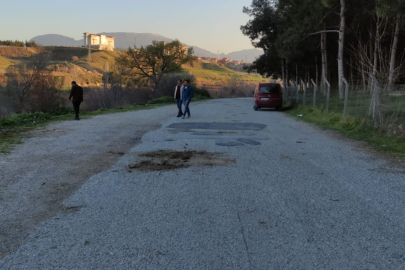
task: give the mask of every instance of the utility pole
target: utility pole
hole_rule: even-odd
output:
[[[88,43],[88,63],[90,63],[92,61],[91,56],[91,38]],[[87,40],[87,35],[86,38]]]
[[[109,62],[107,61],[106,63],[104,75],[104,90],[106,90],[108,86],[109,80]]]

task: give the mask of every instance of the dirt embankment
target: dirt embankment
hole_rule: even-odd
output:
[[[14,47],[9,47],[3,46],[5,47],[0,47],[0,56],[2,56],[5,58],[15,59],[18,58],[27,58],[32,56],[33,55],[44,51],[44,48],[40,47],[36,48],[32,48]]]

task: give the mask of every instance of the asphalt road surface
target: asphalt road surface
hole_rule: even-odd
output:
[[[102,116],[78,122],[71,121],[58,124],[75,130],[76,134],[90,126],[86,138],[100,135],[99,125],[103,126],[106,135],[110,124],[115,123],[114,129],[128,130],[137,123],[150,126],[142,135],[141,140],[128,144],[128,138],[120,137],[127,149],[103,170],[88,177],[85,182],[63,201],[63,207],[72,211],[57,212],[34,226],[24,240],[0,261],[0,269],[261,269],[405,269],[405,171],[397,164],[365,149],[360,143],[352,142],[293,119],[280,111],[253,111],[251,98],[214,100],[192,104],[190,119],[175,118],[175,105],[152,110]],[[63,135],[43,138],[39,142],[33,137],[13,152],[14,156],[24,149],[26,156],[30,154],[25,147],[35,142],[41,145],[56,144],[70,134],[68,128]],[[88,139],[89,149],[98,149],[104,141]],[[55,162],[42,165],[57,170],[66,165]],[[80,148],[80,143],[72,140],[69,148]],[[35,160],[37,166],[41,165],[41,160]],[[62,174],[59,178],[69,177]],[[176,156],[176,151],[183,152]]]

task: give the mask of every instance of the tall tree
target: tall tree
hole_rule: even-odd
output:
[[[359,66],[355,69],[350,67],[350,78],[355,81],[362,77],[363,84],[367,83],[368,73],[375,72],[376,66],[379,71],[385,68],[385,63],[379,63],[380,59],[385,59],[387,49],[391,48],[391,75],[395,75],[398,68],[394,68],[397,51],[405,41],[398,36],[399,27],[395,28],[392,46],[386,42],[384,31],[386,26],[382,17],[377,23],[374,19],[376,1],[384,2],[387,10],[392,10],[387,3],[403,3],[405,0],[358,0],[354,1],[340,0],[278,0],[276,4],[265,0],[253,0],[251,8],[245,8],[244,12],[252,17],[246,26],[242,26],[242,31],[250,38],[256,47],[263,48],[265,52],[255,63],[261,74],[273,75],[276,65],[278,70],[282,70],[281,63],[286,63],[283,71],[289,70],[297,76],[302,76],[315,73],[317,68],[315,59],[322,59],[322,79],[327,77],[331,83],[339,86],[339,97],[343,98],[343,80],[347,66]],[[360,58],[353,49],[355,45],[362,44],[365,52]],[[402,19],[398,21],[405,13],[400,10],[392,13],[401,15],[396,17],[396,26],[401,26]],[[395,7],[402,7],[400,4]],[[365,65],[364,58],[367,62]],[[378,57],[374,56],[378,53]]]
[[[344,0],[340,0],[341,9],[340,14],[340,18],[339,37],[339,41],[338,62],[338,78],[339,96],[342,100],[344,97],[344,89],[343,85],[344,71],[344,47],[346,24],[346,1]]]
[[[262,49],[264,53],[254,63],[252,68],[256,69],[261,75],[277,77],[282,73],[281,59],[278,53],[277,53],[275,44],[279,30],[277,26],[279,19],[275,9],[274,2],[267,0],[253,0],[251,6],[243,8],[243,12],[252,18],[247,23],[247,24],[240,27],[243,34],[249,37],[254,47]]]
[[[135,77],[150,79],[154,85],[154,90],[158,89],[160,83],[164,75],[168,73],[176,72],[181,70],[181,66],[188,63],[192,63],[195,59],[193,55],[193,48],[187,48],[181,44],[178,40],[176,40],[169,43],[155,41],[150,45],[139,49],[135,48],[134,49],[130,48],[125,54],[121,55],[117,58],[117,64],[128,69],[129,70],[129,74]]]
[[[395,23],[394,21],[395,26],[394,35],[392,43],[389,69],[388,84],[388,90],[391,91],[395,80],[396,59],[398,44],[400,29],[402,25],[405,12],[405,0],[376,0],[377,4],[377,8],[376,11],[378,16],[385,18],[395,17]]]

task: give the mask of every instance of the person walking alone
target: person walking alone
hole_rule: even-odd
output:
[[[180,79],[179,79],[176,86],[174,94],[174,98],[176,99],[178,111],[177,117],[179,117],[183,116],[182,107],[182,97],[183,85],[182,87],[183,81]]]
[[[182,100],[185,108],[184,109],[184,113],[182,118],[184,119],[187,114],[188,114],[187,118],[189,118],[191,116],[189,106],[192,98],[194,94],[194,90],[193,89],[190,85],[190,81],[189,80],[185,80],[184,83],[184,85],[182,93]]]
[[[75,120],[80,120],[79,115],[80,105],[83,100],[83,88],[80,86],[74,81],[72,81],[71,85],[72,87],[70,93],[69,100],[73,101],[72,102],[75,114]]]

